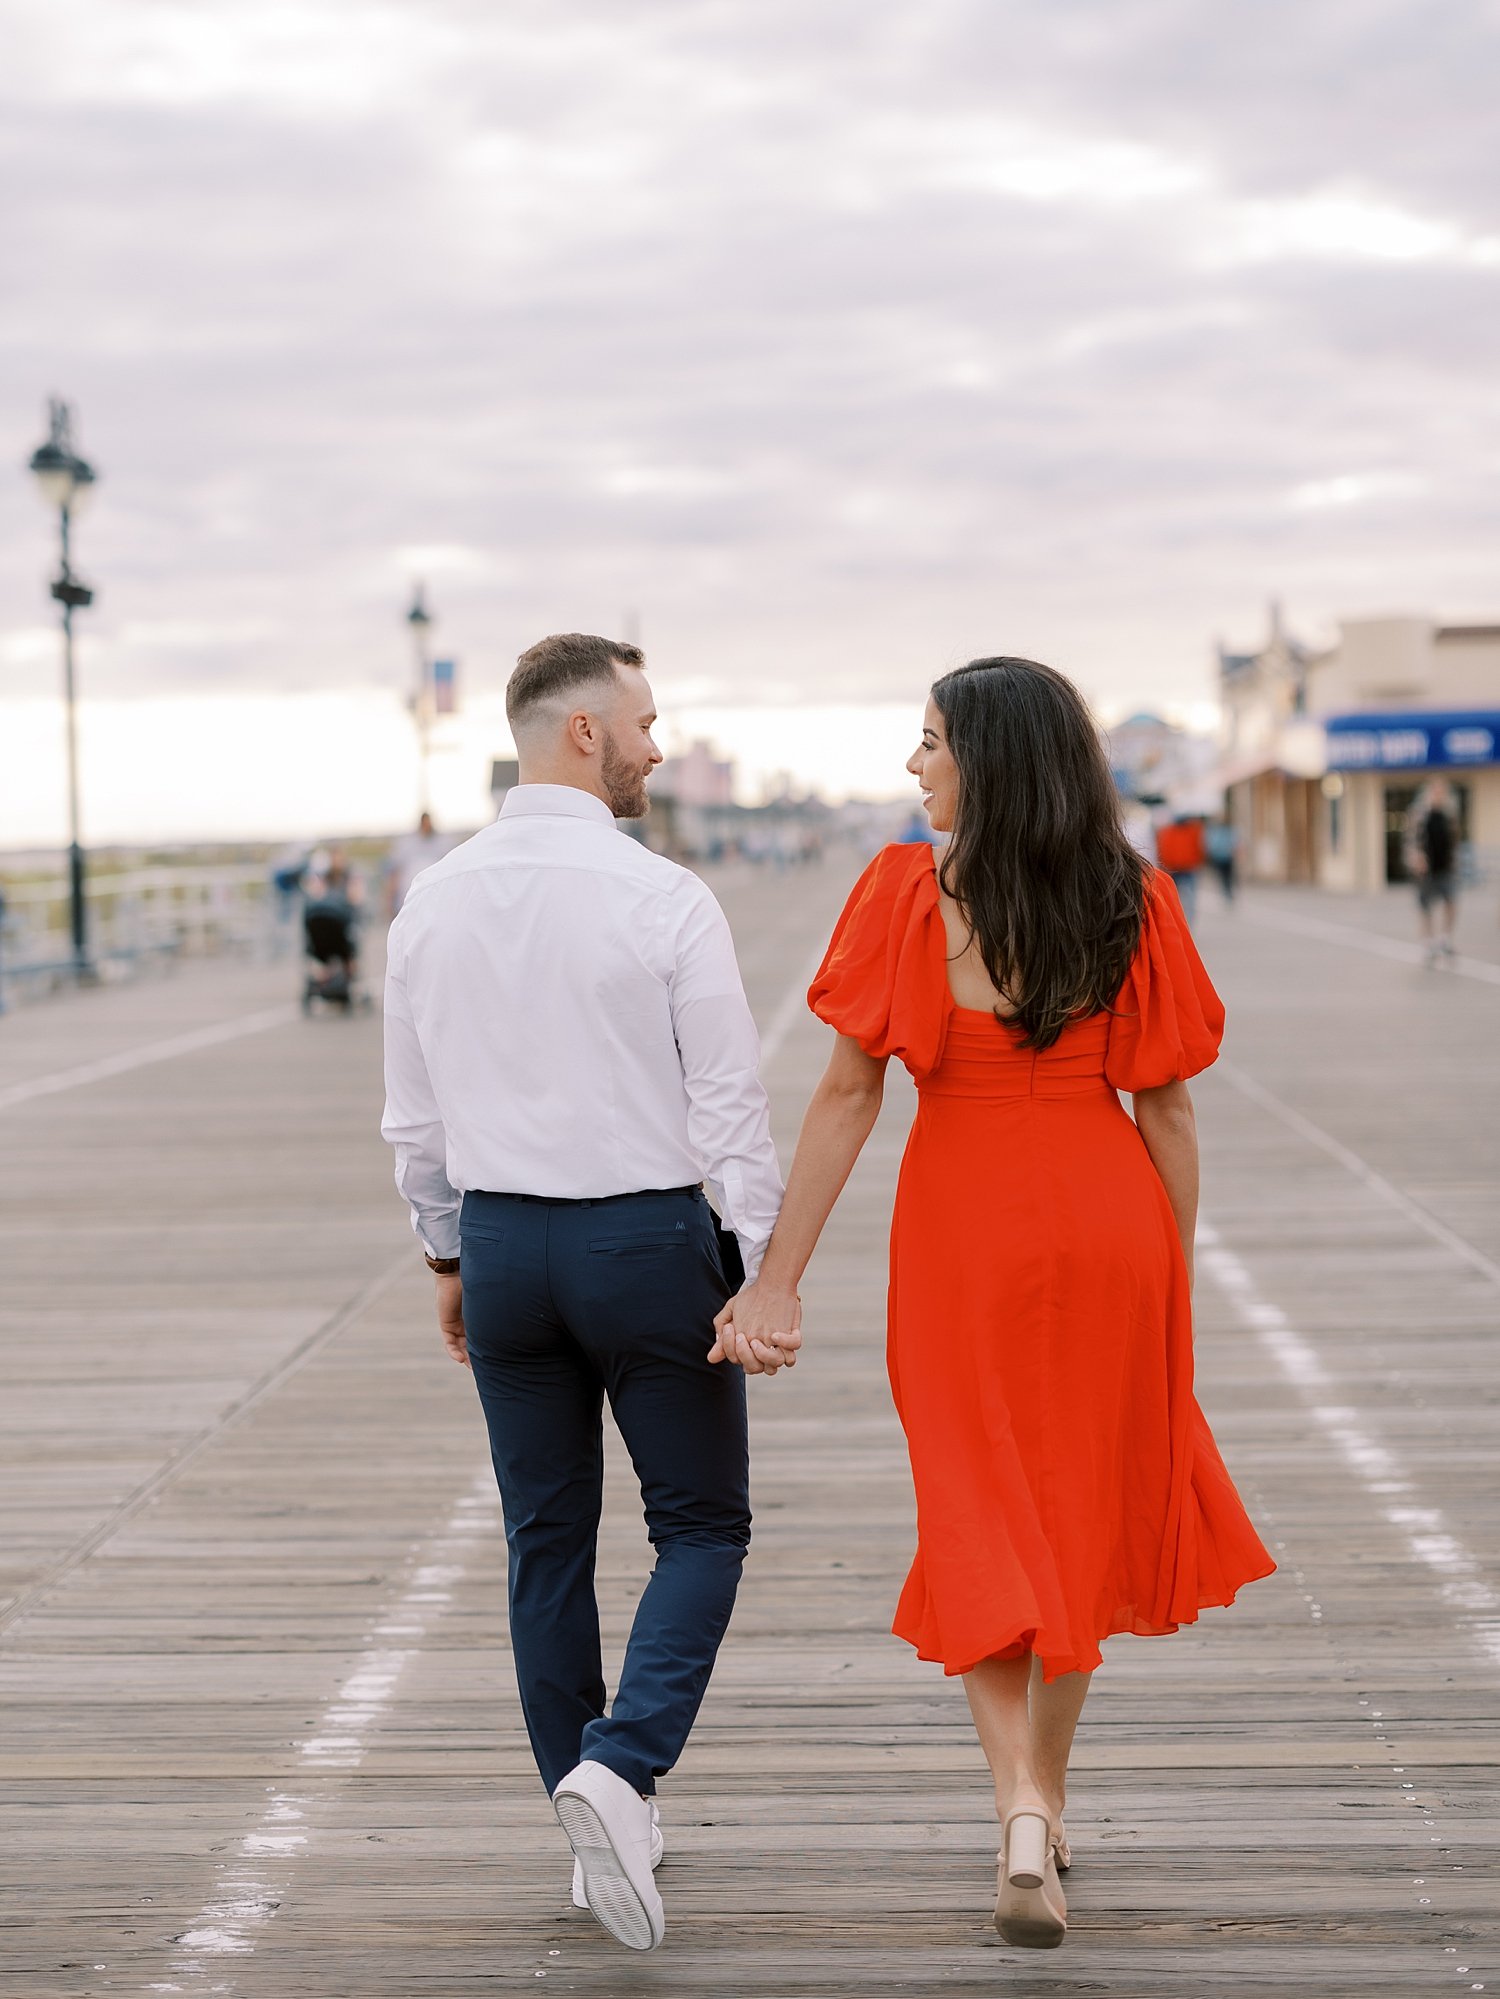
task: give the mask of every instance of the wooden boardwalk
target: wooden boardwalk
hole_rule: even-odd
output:
[[[466,1999],[516,1989],[595,1995],[1200,1994],[1500,1993],[1500,1578],[1500,1348],[1500,1086],[1492,915],[1470,910],[1469,969],[1429,974],[1367,941],[1402,932],[1398,914],[1281,894],[1224,915],[1206,897],[1199,937],[1231,1005],[1230,1059],[1197,1088],[1207,1167],[1199,1333],[1202,1397],[1282,1572],[1173,1640],[1112,1640],[1079,1740],[1069,1942],[1047,1958],[1007,1951],[987,1924],[996,1834],[961,1692],[886,1634],[912,1540],[906,1468],[882,1373],[884,1219],[910,1103],[902,1080],[807,1284],[808,1355],[794,1375],[752,1384],[757,1529],[739,1611],[689,1757],[665,1788],[667,1946],[633,1959],[567,1905],[568,1858],[526,1754],[503,1635],[503,1545],[470,1381],[445,1360],[378,1134],[378,1019],[303,1022],[288,1009],[290,970],[222,968],[31,1008],[0,1021],[0,1584],[0,1836],[5,1854],[0,1989],[19,1998],[157,1992],[273,1999]],[[789,1146],[828,1039],[795,1000],[854,867],[841,861],[815,873],[721,879],[766,1040],[779,1137]],[[609,1639],[617,1651],[645,1565],[638,1506],[617,1461],[601,1559]]]

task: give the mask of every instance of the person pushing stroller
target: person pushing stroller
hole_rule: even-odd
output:
[[[309,961],[303,996],[303,1012],[311,1012],[315,1000],[349,1009],[359,997],[358,932],[363,909],[363,885],[341,848],[334,848],[322,864],[317,856],[307,882],[307,897],[303,912],[304,946]]]

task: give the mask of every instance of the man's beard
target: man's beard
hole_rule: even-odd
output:
[[[651,810],[646,786],[646,773],[637,765],[632,764],[616,747],[611,737],[606,734],[604,738],[600,773],[607,801],[616,818],[633,819],[644,816]]]

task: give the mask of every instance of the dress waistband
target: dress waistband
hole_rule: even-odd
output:
[[[1116,1092],[1101,1073],[1068,1075],[1045,1072],[1003,1072],[999,1064],[986,1067],[945,1063],[940,1073],[917,1081],[918,1099],[1006,1102],[1076,1102],[1092,1098],[1116,1099]]]

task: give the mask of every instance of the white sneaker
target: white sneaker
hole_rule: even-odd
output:
[[[553,1797],[554,1809],[574,1851],[581,1874],[586,1907],[609,1933],[628,1948],[646,1952],[659,1946],[664,1934],[664,1910],[651,1873],[652,1819],[649,1800],[601,1762],[583,1761],[558,1785]]]
[[[664,1842],[660,1828],[658,1807],[654,1797],[650,1800],[651,1818],[650,1863],[653,1873],[660,1865],[664,1849]],[[572,1881],[572,1904],[576,1909],[588,1911],[588,1903],[584,1892],[582,1864],[575,1857]]]

